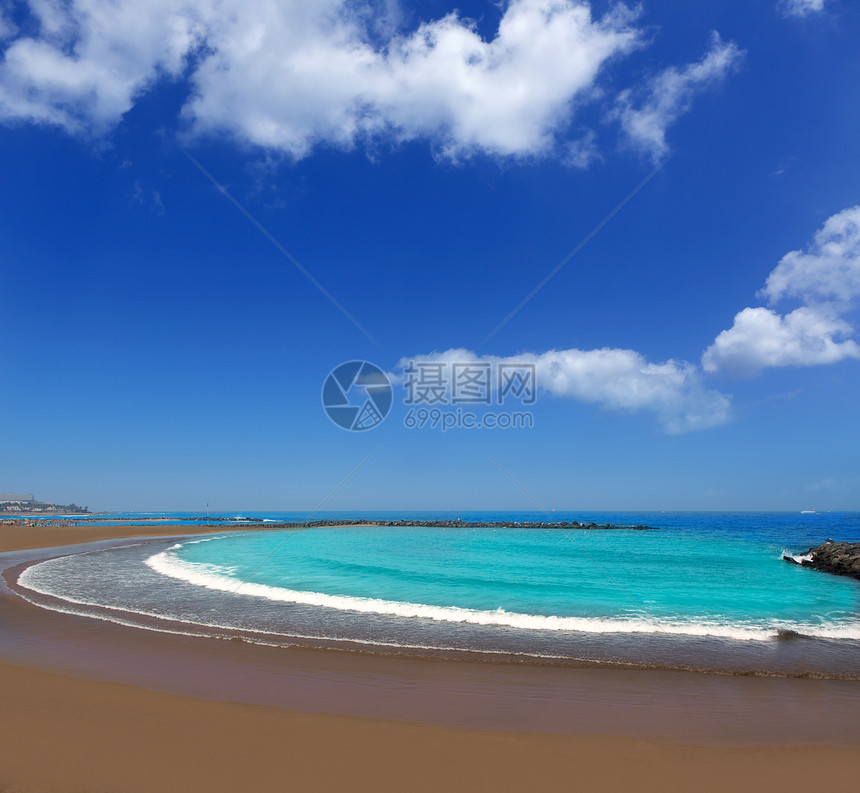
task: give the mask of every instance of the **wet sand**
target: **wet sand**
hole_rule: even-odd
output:
[[[42,610],[8,594],[0,596],[0,702],[0,791],[302,790],[514,790],[567,787],[589,790],[801,790],[825,781],[830,790],[855,790],[860,744],[856,715],[860,710],[860,684],[842,681],[762,680],[665,672],[580,669],[539,669],[509,665],[403,660],[325,651],[285,650],[153,633]],[[150,533],[146,527],[89,526],[24,528],[1,526],[0,550],[41,547]],[[213,527],[158,526],[152,535],[210,533]]]

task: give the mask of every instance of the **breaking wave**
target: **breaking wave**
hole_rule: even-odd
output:
[[[860,624],[802,625],[777,622],[770,624],[741,624],[711,620],[672,620],[649,617],[627,618],[605,618],[543,615],[512,612],[504,609],[484,610],[451,605],[445,606],[298,590],[265,584],[245,581],[230,574],[231,570],[217,565],[183,560],[174,553],[184,545],[180,543],[147,558],[145,564],[159,574],[210,590],[261,598],[267,600],[364,614],[433,620],[439,622],[505,627],[534,631],[574,632],[601,634],[657,634],[720,638],[744,641],[768,641],[790,632],[794,634],[833,639],[860,639]]]

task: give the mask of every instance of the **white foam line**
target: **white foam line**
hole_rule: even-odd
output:
[[[179,559],[167,549],[144,560],[151,569],[163,575],[211,590],[260,597],[269,600],[369,614],[414,618],[424,618],[436,621],[507,627],[530,630],[600,633],[644,633],[726,638],[738,640],[771,640],[779,629],[785,629],[822,637],[860,639],[860,625],[806,628],[788,624],[769,627],[744,627],[711,622],[690,623],[636,619],[610,619],[523,614],[499,609],[493,611],[472,609],[455,606],[437,606],[364,597],[345,596],[294,590],[257,583],[247,583],[217,572],[215,566],[198,564]]]
[[[227,625],[178,618],[144,610],[138,610],[106,605],[58,595],[31,585],[23,584],[19,578],[18,584],[32,591],[73,604],[98,608],[185,625],[233,632],[226,635],[147,625],[114,615],[74,609],[52,604],[40,603],[19,592],[18,595],[33,605],[50,611],[84,617],[154,632],[185,636],[231,640],[239,633],[244,634],[248,633],[297,641],[313,641],[385,647],[410,650],[465,652],[489,655],[516,656],[553,660],[596,662],[592,659],[542,653],[447,646],[409,644],[379,640],[366,640],[358,638],[294,633],[284,633],[253,628],[245,626]],[[237,638],[259,646],[280,647],[285,645],[272,641],[266,641],[242,635]]]
[[[440,621],[514,627],[522,629],[598,633],[636,633],[684,635],[758,641],[773,640],[781,629],[821,638],[860,640],[860,625],[813,626],[784,623],[755,628],[734,627],[715,623],[676,623],[635,620],[557,617],[516,613],[502,610],[488,611],[397,602],[378,599],[328,595],[322,593],[300,592],[259,584],[244,584],[241,595],[249,594],[271,600],[349,611],[393,616],[424,617]],[[17,584],[31,591],[81,606],[102,608],[155,619],[213,629],[241,631],[289,639],[343,642],[404,648],[454,651],[462,648],[426,645],[415,645],[337,637],[290,634],[235,625],[200,622],[181,616],[171,616],[149,611],[79,599],[44,588],[31,579],[65,557],[57,557],[30,566],[20,573]],[[150,568],[163,575],[205,588],[237,594],[237,579],[211,571],[218,568],[179,560],[171,553],[186,544],[206,542],[217,538],[204,538],[174,544],[169,549],[144,560]],[[34,603],[44,608],[167,633],[184,632],[141,625],[113,617]],[[524,653],[530,657],[553,658],[558,656],[535,653]],[[512,654],[501,650],[474,650],[478,652]]]

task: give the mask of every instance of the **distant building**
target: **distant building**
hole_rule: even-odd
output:
[[[36,498],[31,494],[24,494],[24,495],[9,493],[0,493],[0,503],[9,502],[34,502]]]

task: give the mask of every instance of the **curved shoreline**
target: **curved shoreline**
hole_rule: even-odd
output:
[[[860,673],[827,673],[813,670],[799,671],[768,670],[749,667],[734,668],[683,663],[666,663],[541,653],[499,649],[474,649],[451,646],[411,645],[407,643],[357,639],[348,637],[314,636],[297,633],[279,633],[190,620],[181,620],[147,611],[133,611],[67,599],[31,589],[15,580],[26,570],[52,557],[47,557],[0,570],[0,585],[5,581],[7,590],[33,607],[82,619],[102,621],[128,629],[205,640],[223,640],[276,650],[295,649],[434,663],[439,661],[486,665],[516,665],[522,667],[573,669],[618,670],[642,672],[683,673],[712,676],[804,680],[860,681]],[[774,637],[773,641],[795,640],[801,636],[787,631],[789,635]],[[697,637],[682,634],[680,639]]]
[[[698,672],[591,665],[569,666],[479,662],[461,657],[445,661],[309,648],[276,648],[146,631],[38,608],[6,590],[0,581],[0,662],[211,700],[270,705],[290,711],[413,722],[474,730],[526,730],[574,735],[611,735],[705,745],[860,745],[860,692],[855,681],[702,674]],[[20,550],[3,555],[3,569],[63,554],[150,539],[130,534],[126,537],[102,538],[94,545],[69,544],[53,549]],[[177,539],[188,534],[170,534],[163,539]]]
[[[205,598],[212,585],[189,586],[183,575],[164,593],[166,609],[147,593],[161,590],[159,582],[142,580],[119,599],[112,597],[113,588],[98,596],[85,590],[56,590],[50,570],[31,582],[28,572],[50,557],[82,556],[81,565],[70,567],[67,561],[58,568],[68,581],[106,575],[119,581],[125,576],[117,565],[149,563],[176,542],[202,535],[224,536],[227,532],[201,530],[192,535],[133,536],[103,541],[92,547],[71,546],[8,568],[1,578],[10,578],[11,592],[40,608],[143,630],[280,647],[301,647],[388,657],[581,668],[679,671],[713,675],[845,680],[860,680],[860,657],[856,656],[857,638],[814,633],[797,626],[775,627],[765,635],[732,631],[721,622],[714,633],[697,624],[692,631],[675,624],[644,626],[635,621],[627,629],[623,624],[593,625],[535,625],[531,615],[476,613],[475,619],[461,619],[459,614],[437,616],[431,606],[416,614],[375,608],[353,609],[353,602],[332,605],[316,593],[294,593],[299,599],[279,598],[286,606],[280,625],[255,619],[256,598],[234,593],[232,585],[214,587],[237,601],[231,605],[221,604],[221,618]],[[431,608],[433,617],[414,633],[409,621]],[[370,632],[350,617],[353,610],[362,618],[390,621],[372,625]],[[462,623],[481,633],[459,636]],[[337,612],[340,625],[330,622],[329,611]],[[121,554],[114,564],[112,546]],[[108,553],[105,557],[91,555],[99,551]]]
[[[307,648],[275,648],[152,632],[41,609],[11,595],[0,595],[0,625],[19,649],[10,658],[9,641],[0,641],[3,662],[110,682],[139,685],[169,693],[331,715],[391,719],[467,729],[528,730],[576,735],[601,734],[717,745],[732,744],[860,744],[860,726],[855,717],[860,695],[855,681],[710,675],[694,672],[589,666],[569,667],[487,663],[459,659],[439,661]],[[802,707],[805,719],[797,721],[793,716]]]
[[[120,793],[181,790],[191,793],[234,793],[237,789],[282,790],[285,782],[307,791],[370,789],[382,793],[492,790],[497,793],[570,787],[572,775],[584,789],[623,793],[687,792],[692,778],[702,793],[721,793],[728,789],[805,791],[819,783],[823,767],[831,790],[853,790],[860,751],[860,692],[856,682],[713,676],[673,671],[524,666],[456,660],[445,663],[322,650],[272,648],[154,633],[43,610],[4,590],[0,576],[0,696],[4,709],[0,737],[4,752],[0,789],[28,791],[110,790]],[[54,549],[10,552],[0,559],[25,564],[59,553],[79,553],[84,547],[68,544]],[[137,541],[129,536],[96,543],[101,546]],[[815,762],[797,762],[811,752]]]

